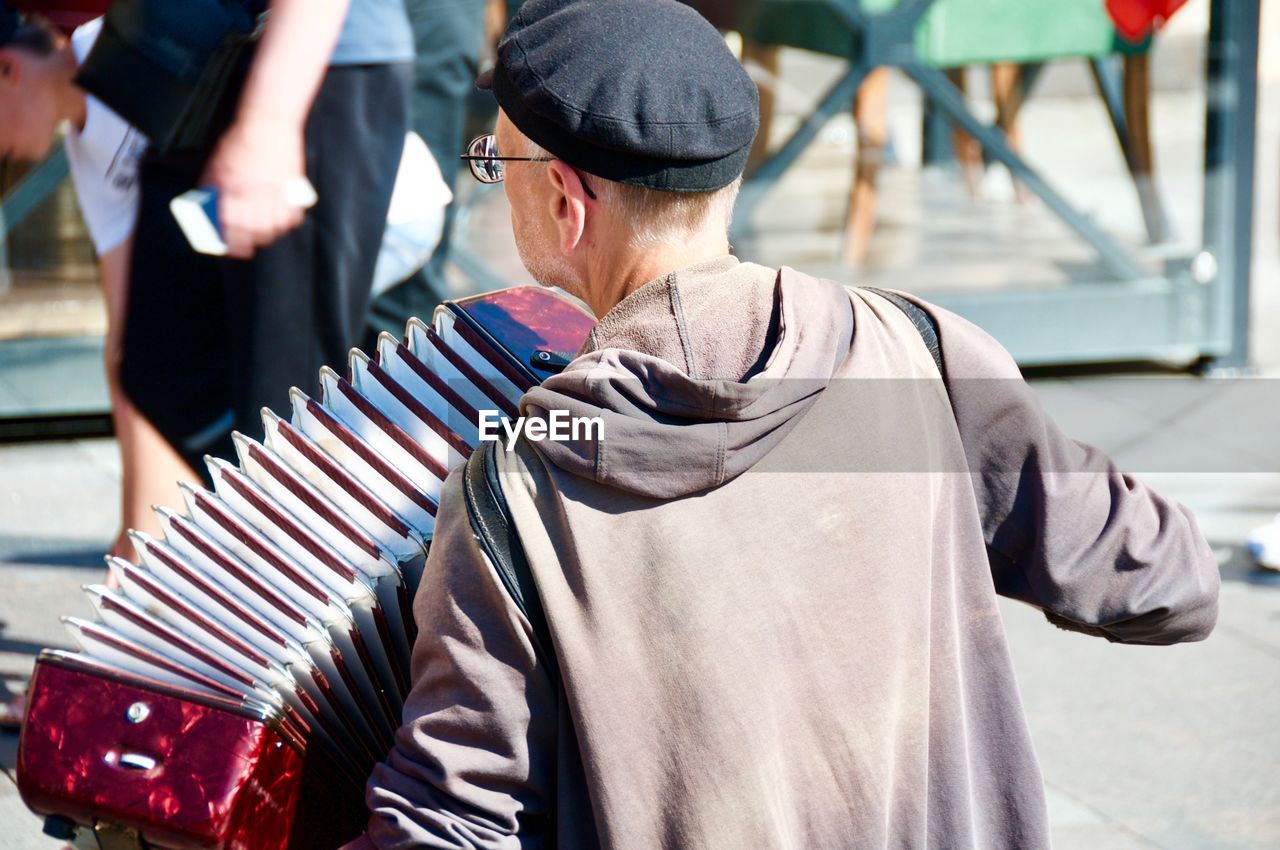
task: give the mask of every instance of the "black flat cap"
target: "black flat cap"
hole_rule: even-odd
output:
[[[491,91],[514,125],[548,153],[588,173],[619,182],[668,191],[709,191],[728,185],[742,173],[759,123],[758,91],[715,28],[691,8],[674,0],[527,0],[519,9],[499,45],[497,66],[476,84]]]

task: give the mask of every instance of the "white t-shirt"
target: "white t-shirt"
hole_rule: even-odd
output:
[[[441,239],[446,208],[453,197],[432,154],[420,136],[411,131],[407,135],[390,202],[386,227],[375,270],[371,295],[375,297],[411,276],[428,262]]]
[[[138,162],[147,145],[146,138],[96,98],[86,95],[86,117],[83,129],[78,131],[74,127],[68,130],[65,145],[75,192],[97,254],[101,256],[120,245],[133,231],[136,221],[138,201]],[[103,22],[99,17],[76,29],[70,39],[77,62],[83,62],[97,38]]]

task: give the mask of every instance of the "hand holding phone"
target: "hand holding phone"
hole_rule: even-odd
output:
[[[224,256],[229,252],[218,220],[218,194],[215,189],[204,187],[190,190],[170,201],[170,209],[192,248],[199,253],[216,256]],[[304,177],[284,184],[285,202],[300,209],[308,209],[316,204],[318,197],[313,186]]]

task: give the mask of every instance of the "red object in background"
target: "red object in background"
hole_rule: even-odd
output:
[[[1154,29],[1159,29],[1179,8],[1185,4],[1186,0],[1106,0],[1105,5],[1118,33],[1128,41],[1137,43],[1142,40]]]
[[[285,850],[302,782],[303,757],[260,720],[215,704],[207,697],[182,698],[169,686],[148,687],[86,670],[73,658],[63,660],[41,657],[31,684],[28,711],[20,742],[17,767],[20,793],[27,805],[40,814],[61,816],[87,826],[100,819],[119,827],[137,829],[152,847],[197,850]]]
[[[67,34],[84,23],[105,13],[110,0],[6,0],[8,5],[25,13],[35,13],[44,17],[60,30]]]

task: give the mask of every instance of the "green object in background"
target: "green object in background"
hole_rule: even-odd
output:
[[[1064,57],[1100,57],[1116,51],[1117,36],[1101,0],[937,0],[926,14],[916,32],[916,53],[927,63],[942,67],[999,62],[1035,62]]]
[[[1065,57],[1099,57],[1114,53],[1145,50],[1149,43],[1133,46],[1118,38],[1101,0],[935,0],[916,29],[916,56],[926,64],[943,67],[1002,62],[1030,63]],[[818,0],[761,0],[744,4],[740,19],[745,35],[762,44],[788,45],[843,57],[852,57],[858,40],[829,3]],[[862,9],[869,14],[888,12],[898,0],[863,0]]]

